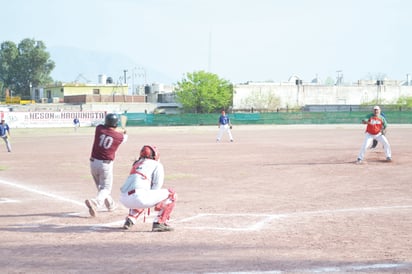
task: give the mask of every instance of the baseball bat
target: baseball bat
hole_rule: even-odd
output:
[[[121,115],[121,128],[124,129],[126,128],[127,120],[127,116],[125,115]]]

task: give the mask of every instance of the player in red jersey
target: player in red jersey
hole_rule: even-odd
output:
[[[386,160],[390,162],[392,161],[391,154],[391,148],[389,143],[386,137],[382,134],[382,130],[386,129],[387,123],[385,117],[381,115],[381,110],[379,106],[374,106],[374,112],[366,116],[362,121],[362,123],[367,125],[365,134],[365,138],[361,148],[357,159],[357,163],[362,163],[364,158],[367,147],[371,144],[372,140],[376,140],[383,144],[386,156]]]
[[[89,208],[89,212],[92,217],[95,217],[98,209],[104,206],[106,207],[108,211],[113,211],[116,206],[111,195],[113,183],[113,166],[116,152],[121,143],[126,142],[128,137],[125,129],[119,130],[117,128],[119,121],[118,115],[112,113],[106,115],[104,125],[99,125],[96,127],[94,140],[90,160],[90,168],[97,190],[97,198],[85,200],[85,204]]]

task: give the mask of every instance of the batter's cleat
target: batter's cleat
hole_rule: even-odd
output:
[[[392,162],[392,161],[391,157],[387,157],[386,160],[388,162]]]
[[[363,162],[359,157],[356,162],[356,164],[362,164]]]
[[[110,210],[110,212],[115,210],[116,209],[116,205],[112,199],[106,198],[104,202],[106,207],[109,212]]]
[[[152,228],[152,232],[164,232],[173,231],[174,229],[165,223],[160,223],[154,222]]]
[[[86,200],[85,199],[85,203],[89,210],[90,215],[93,217],[97,216],[96,215],[97,210],[96,207],[97,209],[97,204],[92,200],[88,200],[90,199]]]
[[[123,228],[127,230],[131,228],[134,224],[131,219],[127,217],[125,222],[123,226]]]

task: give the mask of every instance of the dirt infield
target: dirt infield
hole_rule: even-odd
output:
[[[127,232],[121,228],[128,210],[120,206],[115,212],[100,212],[96,218],[90,218],[83,201],[96,195],[89,169],[89,159],[94,128],[81,128],[75,133],[72,128],[60,129],[12,129],[12,153],[7,153],[4,142],[0,141],[0,264],[2,273],[263,273],[337,273],[341,272],[412,273],[412,144],[412,125],[391,125],[387,135],[392,147],[393,163],[386,163],[381,145],[366,154],[367,164],[356,165],[355,161],[363,139],[364,125],[274,126],[236,126],[233,130],[235,142],[229,143],[226,135],[221,143],[215,142],[218,127],[128,128],[129,141],[121,146],[116,157],[113,196],[117,201],[120,187],[126,177],[139,148],[146,143],[158,145],[166,173],[165,187],[173,187],[180,196],[170,222],[176,231],[168,233],[152,233],[150,219],[140,222]]]

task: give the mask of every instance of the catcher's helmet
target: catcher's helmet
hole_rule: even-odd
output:
[[[117,114],[111,113],[109,114],[107,114],[105,118],[105,126],[110,127],[116,128],[118,126],[119,118]]]
[[[144,145],[146,146],[143,146],[140,152],[140,158],[147,158],[152,159],[157,161],[158,160],[160,156],[158,151],[156,147],[157,146]]]

